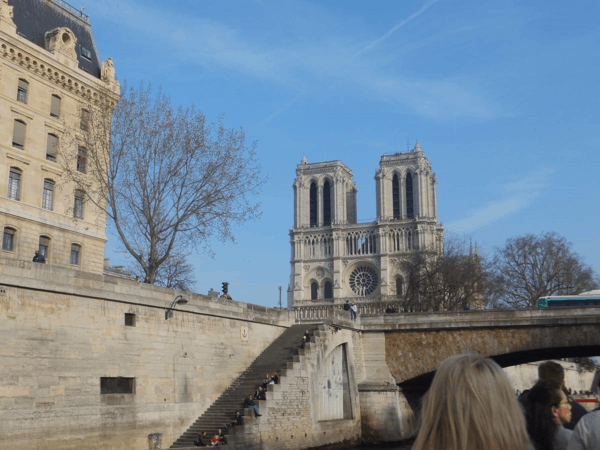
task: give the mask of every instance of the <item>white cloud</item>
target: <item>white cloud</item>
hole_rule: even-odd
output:
[[[472,212],[465,218],[446,224],[445,228],[454,232],[463,233],[468,233],[515,213],[532,204],[543,192],[549,186],[552,176],[557,170],[553,168],[542,167],[517,180],[507,183],[501,187],[504,192],[504,198],[494,201]]]

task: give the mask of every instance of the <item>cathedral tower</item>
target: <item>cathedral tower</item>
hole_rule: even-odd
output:
[[[375,176],[377,197],[377,221],[369,223],[357,223],[356,189],[351,170],[340,161],[333,161],[308,164],[305,157],[297,167],[294,185],[294,227],[290,230],[291,246],[291,272],[288,293],[288,306],[350,297],[359,300],[372,297],[401,295],[404,289],[401,259],[416,251],[440,252],[442,248],[443,227],[437,223],[436,178],[418,142],[411,152],[382,156]]]

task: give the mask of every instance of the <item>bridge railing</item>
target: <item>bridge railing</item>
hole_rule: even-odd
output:
[[[293,307],[295,314],[296,321],[311,321],[318,320],[333,319],[336,313],[341,313],[350,314],[342,310],[346,300],[356,304],[358,316],[375,316],[390,313],[415,312],[422,312],[433,311],[433,309],[425,307],[421,305],[397,296],[377,296],[378,297],[355,298],[338,298],[326,300],[308,300],[299,302]]]

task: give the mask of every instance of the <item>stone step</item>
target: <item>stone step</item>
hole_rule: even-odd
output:
[[[327,328],[304,324],[291,326],[257,357],[254,361],[184,433],[170,448],[184,449],[187,444],[192,445],[194,438],[202,431],[215,434],[217,429],[221,428],[224,433],[228,433],[223,425],[232,422],[237,410],[244,416],[244,423],[255,421],[254,410],[242,407],[243,401],[250,393],[254,393],[258,386],[262,385],[264,374],[276,371],[280,378],[280,385],[267,385],[267,394],[277,392],[285,385],[288,370],[292,370],[300,364],[302,355],[309,351],[311,343],[315,339],[312,335],[304,350],[299,349],[302,342],[302,337],[307,329],[313,334],[319,332],[321,336]],[[266,400],[255,401],[259,409],[266,407]],[[237,433],[244,426],[240,426],[228,431]]]

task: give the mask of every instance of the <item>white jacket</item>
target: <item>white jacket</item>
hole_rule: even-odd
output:
[[[595,411],[585,415],[580,419],[571,436],[568,446],[568,450],[600,450],[600,411]]]

